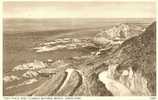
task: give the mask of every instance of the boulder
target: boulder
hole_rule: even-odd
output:
[[[20,80],[21,79],[17,76],[13,75],[9,76],[5,76],[3,79],[4,82],[11,82],[16,80]]]
[[[31,78],[36,77],[40,74],[38,72],[29,70],[30,71],[27,71],[21,76],[25,78]]]

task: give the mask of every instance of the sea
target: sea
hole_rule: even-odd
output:
[[[75,51],[70,51],[66,50],[60,51],[41,53],[37,53],[32,49],[35,47],[40,43],[57,39],[58,38],[68,37],[71,38],[92,38],[102,29],[110,28],[111,27],[115,24],[120,23],[132,23],[139,24],[143,23],[143,25],[147,25],[153,22],[154,20],[155,19],[143,18],[119,18],[115,19],[105,18],[76,18],[72,18],[56,19],[58,18],[50,19],[19,19],[13,18],[15,19],[7,18],[9,19],[4,18],[3,21],[3,75],[9,74],[12,69],[16,66],[20,64],[31,62],[34,60],[41,60],[43,61],[49,59],[61,59],[74,56],[78,56],[84,54],[85,54],[85,52]]]

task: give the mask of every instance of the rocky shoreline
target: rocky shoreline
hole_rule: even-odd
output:
[[[142,69],[142,65],[146,67],[155,66],[154,58],[156,51],[149,52],[152,48],[154,51],[156,42],[155,35],[155,31],[154,27],[156,26],[155,23],[145,29],[139,26],[136,28],[131,28],[131,25],[125,24],[120,24],[115,26],[110,29],[97,34],[92,40],[86,39],[75,39],[65,38],[43,43],[40,43],[38,47],[33,48],[35,52],[40,53],[52,51],[62,49],[70,49],[72,50],[82,48],[91,49],[95,49],[89,54],[84,56],[74,57],[69,61],[67,61],[60,59],[56,61],[49,59],[46,61],[40,61],[36,60],[32,62],[24,64],[19,65],[13,68],[12,71],[24,71],[24,73],[20,76],[13,75],[9,76],[4,76],[4,82],[8,82],[17,81],[23,78],[27,80],[17,85],[8,87],[8,89],[18,88],[18,86],[29,85],[39,81],[36,77],[46,77],[49,79],[42,83],[39,87],[35,88],[30,91],[22,93],[17,93],[13,95],[30,96],[76,96],[113,96],[111,95],[118,96],[131,96],[135,95],[144,96],[155,95],[153,87],[155,87],[154,82],[154,78],[150,86],[148,78],[149,79],[146,75],[150,76],[150,72],[154,72],[154,67],[148,72],[148,70]],[[142,56],[137,57],[139,51],[140,52],[147,58],[143,59]],[[143,44],[150,47],[145,52]],[[131,32],[135,32],[136,30],[139,34],[131,34]],[[151,42],[146,44],[146,42],[149,38]],[[129,54],[127,50],[133,50]],[[141,64],[135,64],[142,60]],[[154,60],[151,63],[149,60],[150,59]],[[150,62],[148,66],[144,64]],[[146,54],[147,51],[150,54]],[[151,56],[148,58],[145,56]]]

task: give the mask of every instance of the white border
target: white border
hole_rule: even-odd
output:
[[[48,1],[59,1],[64,2],[62,1],[67,2],[71,2],[69,1],[77,2],[84,1],[85,2],[89,1],[96,2],[100,1],[104,2],[102,1],[107,2],[156,2],[156,0],[2,0],[5,1],[21,1],[19,2],[28,1],[32,1],[36,2],[43,1],[43,2]]]
[[[1,65],[0,72],[0,91],[1,95],[0,100],[4,100],[3,93],[3,88],[2,84],[3,85],[2,77],[3,73],[2,75],[3,67],[3,27],[2,20],[3,22],[2,15],[3,17],[3,12],[2,8],[3,2],[10,1],[15,1],[19,2],[28,1],[36,1],[34,2],[43,1],[62,1],[60,2],[64,1],[67,2],[67,1],[69,2],[73,0],[2,0],[4,1],[0,0],[0,19],[1,17],[0,24],[0,32],[1,30],[0,38],[1,42],[0,40],[0,49],[1,47],[0,51],[1,49],[0,56],[0,61],[1,59],[0,64]],[[119,96],[111,97],[99,96],[101,97],[97,96],[81,96],[81,100],[156,100],[158,99],[157,95],[158,97],[158,87],[156,87],[156,89],[157,93],[156,91],[157,96]],[[119,2],[138,2],[136,1],[141,2],[156,2],[157,7],[156,5],[156,7],[158,8],[158,4],[157,4],[156,0],[74,0],[73,2],[78,2],[83,1],[88,2],[86,1],[91,1],[95,2],[96,1],[96,2],[100,1],[111,2],[115,1],[117,2],[121,1]],[[157,51],[158,49],[158,35],[156,35],[156,53]],[[157,78],[156,78],[157,80],[157,84],[158,82],[158,74],[156,74]],[[33,97],[28,97],[28,99],[26,100],[29,100]],[[158,59],[156,59],[156,66],[158,63],[157,64],[158,60]],[[156,54],[156,57],[158,57],[158,53],[157,52]],[[158,31],[158,24],[157,26],[157,30],[156,34]],[[158,14],[157,11],[157,9],[156,10],[156,15]],[[157,20],[157,15],[156,17],[156,22]],[[157,70],[157,65],[156,68]],[[69,99],[72,100],[74,99]]]

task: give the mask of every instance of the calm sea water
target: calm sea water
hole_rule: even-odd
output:
[[[103,26],[106,26],[110,24],[117,23],[149,23],[153,21],[155,19],[138,19],[134,18],[126,19],[118,19],[120,18],[114,19],[86,19],[82,18],[84,19],[4,19],[3,22],[4,28],[4,32],[11,33],[20,33],[25,32],[42,31],[54,30],[61,29],[65,29],[88,28]]]
[[[91,37],[95,35],[99,30],[101,28],[110,27],[110,26],[115,24],[116,23],[136,23],[138,24],[143,23],[147,23],[147,24],[151,23],[153,19],[5,19],[3,20],[4,40],[4,47],[3,51],[4,65],[3,70],[4,68],[4,74],[5,74],[9,73],[12,68],[17,65],[33,61],[34,59],[41,60],[45,60],[50,58],[53,59],[60,59],[64,57],[69,57],[73,56],[82,55],[86,53],[87,52],[75,51],[70,51],[66,50],[53,52],[43,53],[35,53],[32,48],[34,47],[41,42],[47,41],[48,39],[52,39],[52,40],[56,38],[56,36],[61,37],[65,37],[65,34],[67,34],[71,33],[71,35],[66,35],[70,37],[72,36],[78,38],[82,36],[83,37],[87,36]]]

